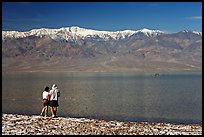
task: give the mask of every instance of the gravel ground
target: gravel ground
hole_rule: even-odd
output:
[[[70,118],[58,117],[54,118],[32,115],[32,116],[13,114],[2,114],[2,135],[202,135],[202,124],[183,124],[161,123],[137,122],[131,122],[109,121],[92,119],[80,118]]]

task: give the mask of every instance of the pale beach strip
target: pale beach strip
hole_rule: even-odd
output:
[[[6,114],[2,113],[2,135],[202,135],[202,124],[184,124],[162,123],[140,122],[132,122],[112,121],[92,119],[82,118],[58,117],[54,118],[34,115],[28,116],[29,115],[10,114]]]

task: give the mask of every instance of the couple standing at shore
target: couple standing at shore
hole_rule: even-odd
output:
[[[51,114],[52,112],[52,117],[56,117],[57,109],[58,105],[59,107],[58,101],[58,97],[60,97],[60,91],[58,89],[56,84],[54,84],[53,83],[52,88],[49,92],[49,88],[50,87],[46,86],[44,91],[43,92],[43,104],[44,106],[40,115],[44,115],[43,114],[45,111],[45,116],[49,115],[48,114],[48,106],[50,106]]]

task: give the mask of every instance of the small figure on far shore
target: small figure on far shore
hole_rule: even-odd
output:
[[[49,88],[50,87],[46,86],[44,91],[43,92],[43,97],[42,95],[43,99],[43,104],[44,108],[43,106],[42,111],[40,115],[43,116],[44,111],[45,113],[45,117],[47,117],[48,113],[49,97],[50,99],[49,92]]]
[[[159,73],[154,73],[156,74],[153,76],[157,77],[161,75]]]
[[[58,105],[59,107],[58,101],[58,97],[60,97],[60,91],[58,89],[56,84],[53,84],[52,88],[49,93],[50,97],[50,103],[49,103],[52,115],[52,117],[56,117],[57,109]]]

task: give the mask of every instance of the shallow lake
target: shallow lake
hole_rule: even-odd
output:
[[[17,72],[15,73],[2,74],[2,113],[35,114],[40,114],[42,107],[42,93],[46,85],[50,87],[53,83],[57,84],[61,94],[59,101],[59,106],[57,114],[60,116],[71,117],[81,117],[102,119],[109,120],[134,121],[162,122],[185,123],[202,123],[202,72],[186,73],[163,73],[157,76],[153,73],[128,73],[94,72]],[[49,115],[51,115],[50,108],[49,110]]]

